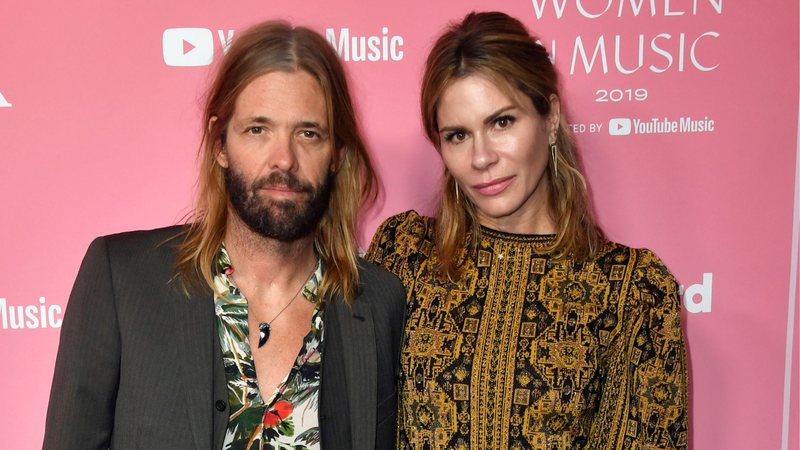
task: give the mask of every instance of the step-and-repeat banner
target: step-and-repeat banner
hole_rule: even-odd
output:
[[[357,1],[353,0],[198,2],[57,2],[34,0],[4,3],[0,17],[0,341],[0,397],[6,406],[0,426],[0,448],[29,449],[40,447],[59,331],[70,289],[86,247],[95,235],[180,223],[191,208],[200,130],[201,103],[214,66],[240,31],[258,21],[279,17],[315,28],[329,40],[344,60],[369,146],[377,164],[385,191],[381,202],[365,215],[364,245],[384,217],[411,208],[430,213],[441,167],[435,150],[423,139],[418,110],[419,83],[426,54],[442,27],[472,10],[500,9],[522,20],[549,50],[561,74],[570,123],[581,149],[599,219],[610,238],[634,246],[648,246],[663,258],[681,283],[690,363],[692,449],[798,449],[797,255],[798,195],[798,3],[794,1],[662,0]]]

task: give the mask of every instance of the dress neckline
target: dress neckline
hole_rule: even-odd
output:
[[[523,243],[543,244],[548,244],[555,240],[557,235],[555,234],[522,234],[496,230],[483,225],[480,225],[481,236],[499,240]]]

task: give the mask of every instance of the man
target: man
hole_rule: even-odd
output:
[[[396,278],[356,257],[356,230],[358,207],[373,193],[374,174],[358,131],[342,67],[333,49],[314,31],[280,22],[260,24],[238,37],[223,60],[206,105],[204,138],[196,215],[190,225],[101,237],[92,243],[83,262],[65,314],[47,418],[44,448],[242,449],[246,448],[387,449],[394,446],[396,403],[395,385],[404,311],[404,290]]]

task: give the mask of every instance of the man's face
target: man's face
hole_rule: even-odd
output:
[[[236,100],[234,113],[227,127],[225,144],[216,159],[226,169],[225,178],[231,204],[236,212],[251,229],[267,237],[289,242],[312,233],[327,208],[333,176],[334,152],[328,126],[325,98],[319,85],[313,77],[304,71],[290,72],[273,72],[260,76],[247,85]]]

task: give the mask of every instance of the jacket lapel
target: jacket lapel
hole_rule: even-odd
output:
[[[353,302],[352,309],[347,307],[340,298],[335,301],[337,316],[341,332],[349,405],[353,450],[371,450],[375,448],[377,385],[376,349],[375,345],[374,324],[370,304],[359,297]]]
[[[177,325],[177,333],[179,376],[178,383],[184,391],[187,408],[186,418],[190,422],[194,444],[197,449],[212,449],[212,432],[214,424],[214,403],[213,396],[216,392],[214,383],[217,370],[222,370],[221,356],[218,355],[215,330],[213,301],[210,291],[200,294],[187,296],[180,293],[174,293],[171,298]]]
[[[214,410],[215,400],[227,399],[224,370],[215,325],[211,291],[188,297],[179,293],[173,293],[170,298],[176,323],[176,343],[179,347],[179,387],[184,390],[187,407],[187,418],[190,422],[194,444],[197,449],[220,448],[227,425],[227,416],[223,419]],[[359,296],[349,309],[339,297],[333,303],[342,341],[342,355],[346,377],[353,450],[374,450],[376,440],[377,368],[374,323],[370,303]]]

